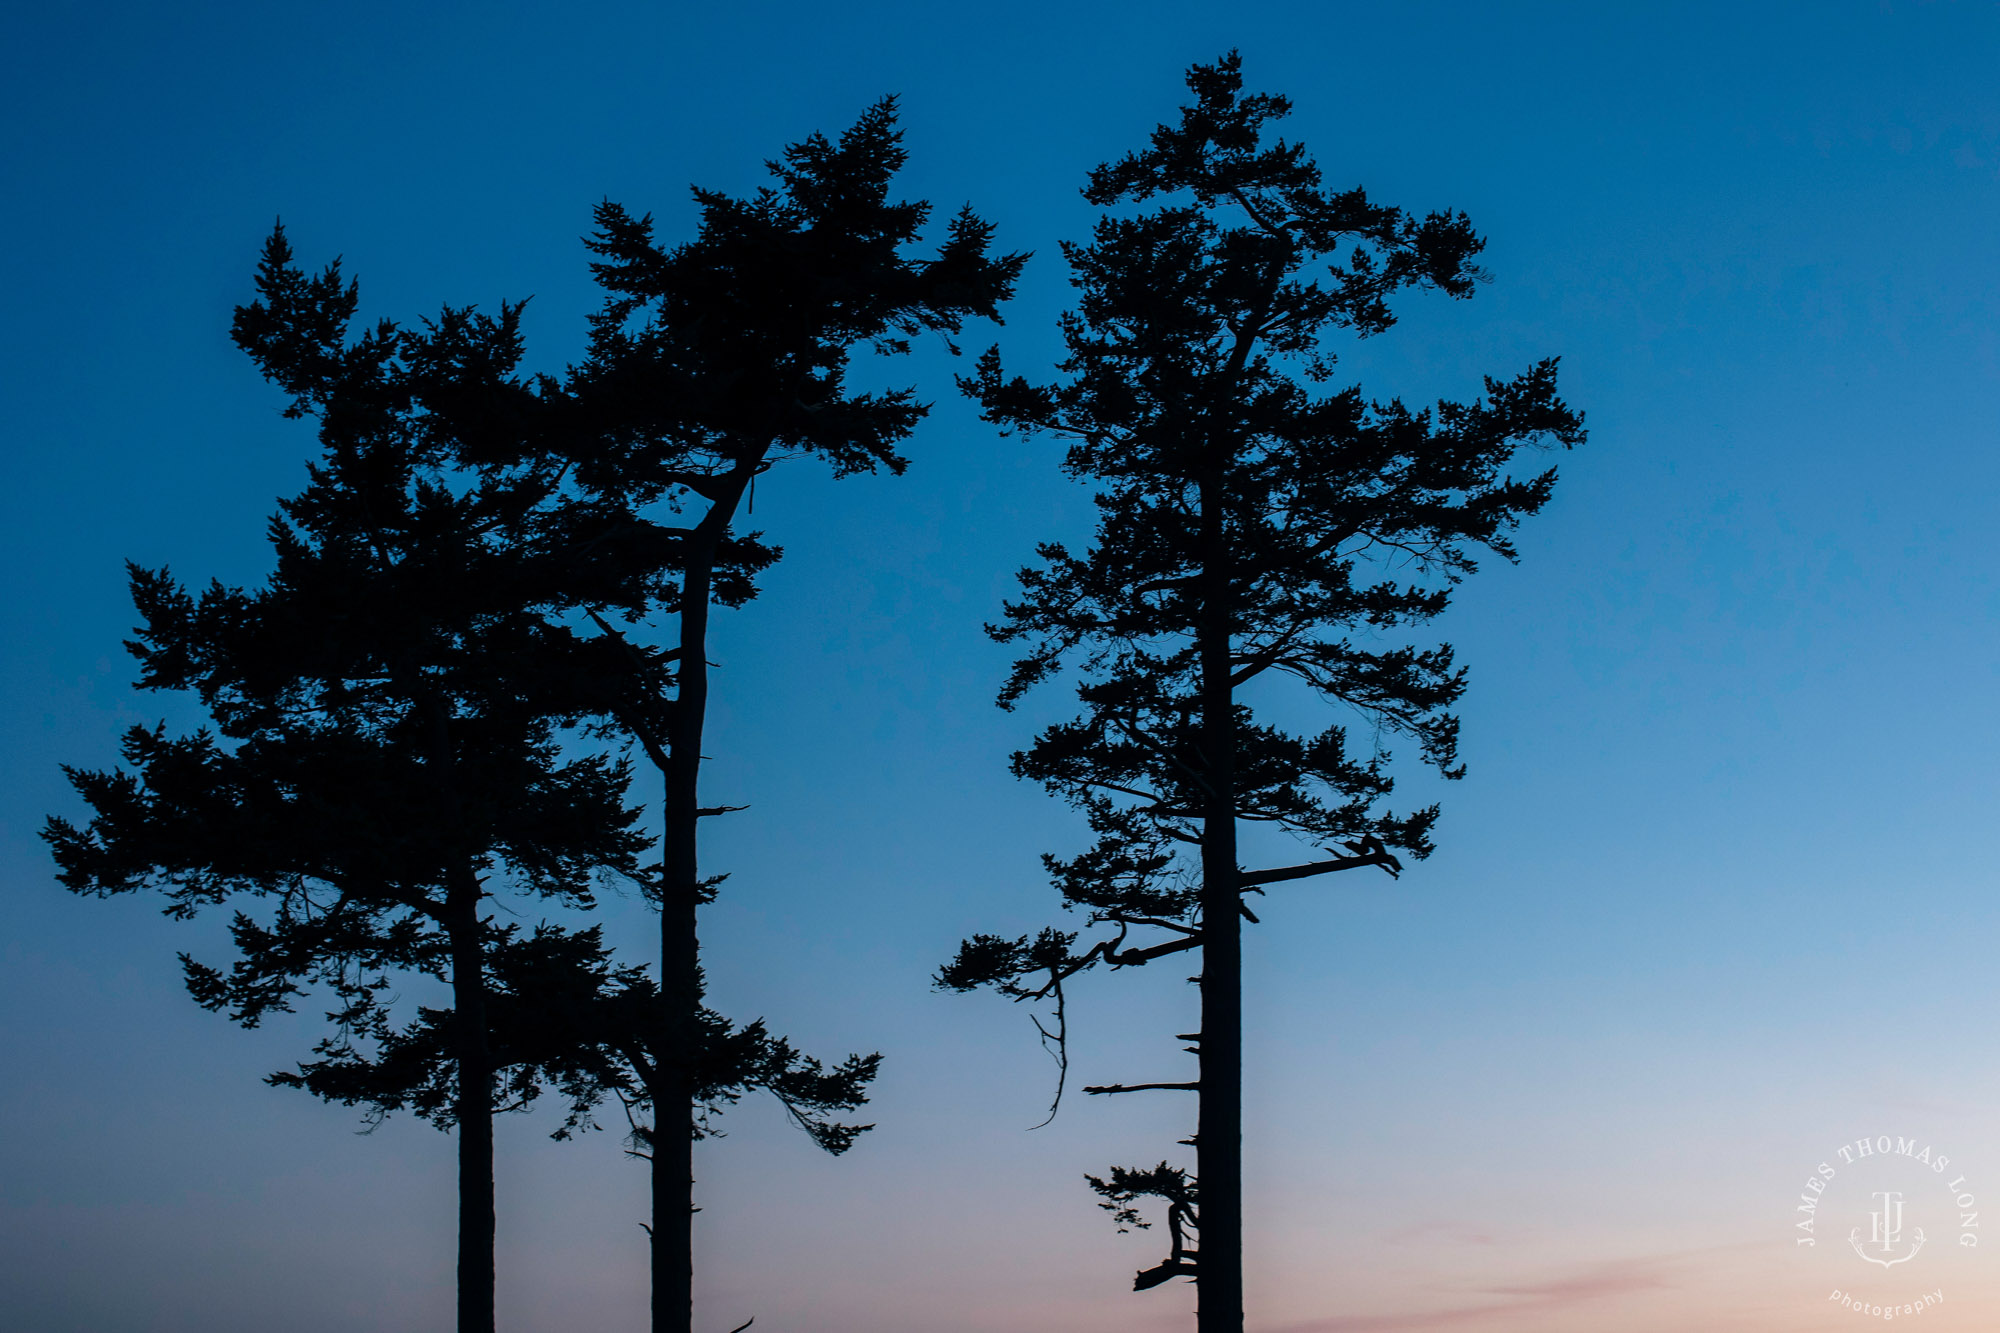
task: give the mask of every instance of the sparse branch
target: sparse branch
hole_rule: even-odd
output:
[[[1163,957],[1201,947],[1202,940],[1198,935],[1142,949],[1119,951],[1108,948],[1104,954],[1105,960],[1114,967],[1135,966]]]
[[[1068,1067],[1066,1000],[1060,978],[1054,977],[1051,984],[1055,1007],[1056,1030],[1051,1034],[1035,1015],[1030,1015],[1044,1049],[1050,1052],[1058,1067],[1058,1080],[1048,1113],[1044,1120],[1030,1129],[1038,1129],[1052,1123],[1057,1114],[1065,1091]]]
[[[1402,868],[1402,862],[1376,839],[1371,838],[1352,845],[1355,855],[1299,865],[1244,873],[1239,879],[1239,886],[1244,888],[1299,879],[1371,866],[1378,866],[1397,878]]]

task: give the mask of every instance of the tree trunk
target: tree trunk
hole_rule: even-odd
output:
[[[672,712],[664,799],[663,896],[661,919],[661,992],[667,1007],[664,1049],[657,1063],[652,1173],[653,1333],[688,1333],[693,1324],[692,1295],[694,1090],[692,1072],[698,1034],[696,1021],[701,1000],[697,911],[700,895],[697,831],[698,778],[707,689],[706,633],[711,573],[699,552],[684,576],[677,699]]]
[[[702,998],[699,965],[698,910],[702,895],[698,850],[698,784],[708,688],[707,640],[715,553],[762,455],[731,472],[732,485],[721,490],[689,542],[679,610],[679,650],[676,695],[670,715],[664,803],[661,993],[668,1008],[661,1057],[656,1063],[652,1181],[653,1333],[691,1333],[693,1325],[694,1065],[699,1053],[699,1014]]]
[[[1241,920],[1233,771],[1235,724],[1231,678],[1230,576],[1220,486],[1203,486],[1203,604],[1197,636],[1201,676],[1201,752],[1208,789],[1202,836],[1202,954],[1196,1190],[1199,1244],[1196,1259],[1199,1333],[1240,1333],[1243,1326],[1241,1120],[1242,1060],[1242,1010]]]
[[[456,1115],[459,1144],[459,1246],[457,1280],[459,1333],[493,1333],[495,1326],[495,1191],[493,1167],[493,1085],[481,933],[477,912],[480,889],[468,871],[450,890],[449,925],[458,1081]]]

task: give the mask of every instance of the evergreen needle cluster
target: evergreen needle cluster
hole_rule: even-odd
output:
[[[193,998],[249,1027],[311,995],[330,1002],[327,1033],[306,1060],[269,1078],[380,1117],[405,1109],[456,1131],[460,1158],[460,1330],[494,1328],[493,1118],[555,1093],[564,1137],[616,1102],[652,1179],[653,1328],[692,1329],[693,1143],[744,1093],[766,1091],[829,1153],[853,1145],[878,1055],[822,1061],[705,1003],[697,917],[724,880],[700,860],[702,821],[733,812],[700,794],[712,609],[744,607],[782,551],[745,523],[756,479],[782,463],[895,474],[927,408],[912,389],[855,389],[851,359],[1000,317],[1026,256],[993,252],[991,227],[966,208],[925,248],[929,205],[893,197],[904,158],[892,99],[840,135],[792,144],[748,197],[697,189],[694,235],[665,245],[648,217],[605,202],[588,243],[603,296],[582,362],[559,375],[524,372],[519,303],[355,330],[359,293],[337,263],[308,274],[274,230],[234,339],[320,436],[307,484],[270,522],[275,569],[261,587],[188,589],[166,569],[131,568],[141,689],[191,693],[210,725],[187,735],[131,728],[118,769],[69,773],[90,815],[47,825],[62,883],[83,894],[160,891],[173,917],[229,906],[235,961],[182,960]],[[968,939],[937,984],[1053,1003],[1053,1041],[1066,1074],[1066,982],[1190,954],[1202,997],[1192,1078],[1084,1089],[1099,1096],[1160,1090],[1194,1094],[1193,1169],[1167,1161],[1088,1178],[1121,1228],[1165,1223],[1169,1250],[1134,1286],[1195,1280],[1202,1333],[1242,1328],[1242,931],[1267,887],[1427,856],[1438,808],[1396,809],[1386,735],[1453,779],[1464,673],[1448,645],[1412,643],[1483,554],[1514,558],[1508,534],[1549,499],[1553,470],[1514,471],[1523,449],[1584,439],[1547,360],[1459,402],[1415,410],[1335,383],[1334,338],[1384,333],[1405,292],[1473,293],[1481,242],[1462,213],[1414,215],[1326,185],[1306,149],[1274,135],[1286,99],[1245,93],[1235,55],[1189,71],[1192,102],[1144,148],[1091,173],[1085,197],[1104,211],[1088,242],[1063,246],[1077,292],[1055,381],[1010,376],[994,348],[959,383],[999,430],[1064,437],[1070,474],[1094,489],[1099,522],[1087,550],[1046,543],[990,633],[1024,652],[999,695],[1004,707],[1053,676],[1073,682],[1081,712],[1035,736],[1013,767],[1081,810],[1095,843],[1045,866],[1084,930]],[[1369,727],[1377,743],[1357,750],[1340,723],[1297,735],[1259,716],[1247,697],[1266,677],[1289,678]],[[636,886],[658,910],[658,952],[623,960],[589,918],[606,879]],[[1299,864],[1246,868],[1237,843],[1244,824],[1284,830],[1322,851]],[[438,1006],[397,1004],[411,978],[432,978]],[[543,914],[532,926],[499,919],[503,896]]]

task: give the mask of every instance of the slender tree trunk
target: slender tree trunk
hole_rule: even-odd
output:
[[[1196,1259],[1199,1333],[1240,1333],[1243,1326],[1241,1122],[1242,1058],[1242,1010],[1241,920],[1233,771],[1236,744],[1231,675],[1230,577],[1220,486],[1204,486],[1202,520],[1204,553],[1202,613],[1197,632],[1201,677],[1201,751],[1208,788],[1202,842],[1202,959],[1197,1151],[1198,1247]]]
[[[493,1090],[481,929],[477,913],[480,889],[468,871],[450,889],[449,924],[458,1080],[456,1114],[459,1144],[459,1247],[457,1281],[459,1333],[493,1333],[495,1326],[495,1191],[493,1167]]]
[[[697,836],[698,779],[707,690],[706,633],[711,575],[705,553],[697,552],[684,576],[678,686],[669,735],[669,762],[664,793],[663,896],[661,919],[661,992],[668,1009],[655,1096],[652,1175],[653,1333],[682,1333],[693,1328],[692,1293],[694,1092],[692,1070],[698,1040],[697,1017],[701,1000],[697,914],[700,894]]]
[[[652,1186],[653,1333],[690,1333],[693,1327],[694,1065],[699,1055],[699,1011],[702,1002],[697,911],[702,897],[698,850],[698,784],[708,688],[707,638],[715,552],[756,466],[755,461],[731,474],[733,484],[714,500],[689,543],[679,611],[679,651],[676,696],[670,715],[664,806],[661,994],[668,1007],[654,1095]]]

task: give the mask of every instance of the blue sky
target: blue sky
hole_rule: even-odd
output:
[[[1274,897],[1251,954],[1252,1330],[1339,1333],[1378,1329],[1817,1329],[1840,1274],[1790,1250],[1788,1208],[1807,1169],[1858,1134],[1924,1134],[2000,1185],[1993,845],[2000,583],[1991,534],[2000,479],[2000,11],[1991,5],[1507,6],[843,5],[18,7],[0,20],[0,437],[5,636],[0,641],[0,1304],[22,1330],[264,1330],[279,1307],[296,1330],[437,1328],[450,1311],[452,1145],[409,1121],[357,1137],[355,1116],[258,1082],[310,1042],[311,1021],[242,1034],[182,995],[174,951],[222,947],[213,925],[173,926],[144,903],[77,901],[54,884],[35,828],[68,800],[56,765],[107,763],[120,726],[182,711],[129,691],[124,558],[245,582],[266,568],[261,525],[312,449],[226,335],[273,216],[310,263],[343,254],[371,317],[530,295],[531,360],[554,368],[576,354],[591,295],[578,238],[605,196],[684,229],[689,182],[746,190],[781,144],[902,95],[913,195],[976,206],[1034,260],[999,339],[1021,368],[1047,366],[1067,289],[1055,244],[1088,226],[1081,176],[1173,113],[1185,65],[1240,46],[1251,85],[1287,93],[1328,177],[1412,208],[1463,207],[1487,236],[1492,282],[1469,303],[1415,302],[1397,330],[1342,357],[1376,396],[1456,396],[1551,353],[1593,430],[1513,566],[1483,570],[1442,627],[1471,668],[1464,782],[1445,790],[1439,854],[1396,881],[1347,877]],[[832,481],[802,465],[760,487],[757,518],[788,551],[758,602],[721,624],[712,795],[754,807],[716,835],[709,859],[734,875],[705,927],[716,1000],[826,1051],[885,1050],[877,1132],[844,1160],[822,1159],[769,1108],[746,1105],[704,1156],[704,1325],[818,1330],[1187,1329],[1186,1292],[1122,1290],[1156,1245],[1110,1234],[1079,1174],[1157,1156],[1186,1131],[1184,1107],[1076,1102],[1038,1133],[1050,1073],[1023,1014],[989,999],[931,995],[926,979],[967,930],[1032,928],[1053,907],[1035,858],[1081,841],[1067,813],[1005,774],[1005,755],[1064,704],[1055,690],[1011,716],[990,706],[1006,656],[979,633],[1035,541],[1085,530],[1088,499],[1056,473],[1053,445],[995,438],[951,392],[941,355],[885,369],[937,400],[907,478]],[[501,1135],[502,1328],[637,1327],[644,1300],[642,1175],[609,1134],[562,1146],[530,1115]],[[1159,976],[1077,996],[1077,1067],[1087,1081],[1159,1074],[1186,988]],[[1992,1250],[1955,1255],[1932,1327],[1991,1328],[2000,1293]],[[646,923],[629,902],[609,914],[635,944]]]

